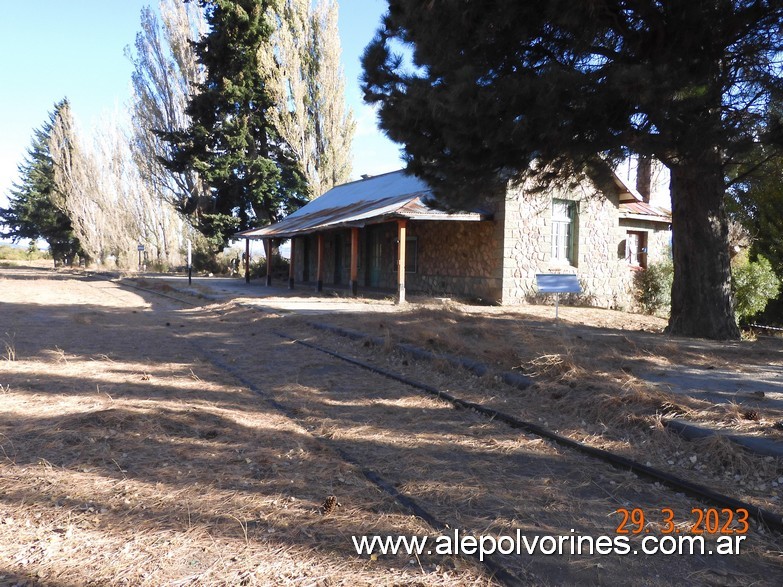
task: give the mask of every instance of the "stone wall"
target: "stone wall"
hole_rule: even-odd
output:
[[[649,229],[649,248],[659,252],[661,241],[668,239],[664,224],[652,223],[643,227],[636,223],[621,223],[619,215],[619,196],[598,194],[591,186],[584,184],[568,190],[563,189],[540,193],[532,192],[521,187],[510,190],[502,213],[503,235],[502,268],[503,273],[502,304],[513,304],[540,299],[535,282],[536,273],[576,273],[584,292],[578,296],[571,296],[569,301],[601,307],[627,309],[633,308],[633,271],[625,261],[624,244],[627,230]],[[552,198],[574,201],[576,208],[574,239],[576,248],[573,263],[565,264],[552,260]]]
[[[491,221],[470,222],[450,221],[412,221],[408,222],[407,234],[416,240],[416,271],[406,272],[406,290],[410,293],[422,293],[432,295],[455,295],[495,302],[499,301],[501,286],[501,260],[498,254],[497,225]],[[368,226],[360,230],[358,283],[360,287],[373,287],[395,291],[397,286],[397,226],[396,221]],[[324,285],[347,285],[350,278],[350,229],[324,232]],[[317,238],[313,235],[295,239],[295,282],[315,284],[317,277]],[[370,272],[370,246],[377,245],[377,271]]]
[[[637,231],[646,233],[647,237],[647,246],[648,252],[647,259],[647,264],[658,263],[670,257],[671,233],[667,226],[660,223],[646,221],[635,219],[621,219],[620,224],[623,232],[632,231]]]
[[[633,309],[633,271],[625,261],[625,239],[629,230],[646,232],[649,263],[656,262],[665,256],[671,235],[666,224],[620,218],[618,195],[603,196],[587,185],[581,185],[573,189],[536,193],[521,188],[510,190],[507,199],[499,205],[492,221],[470,222],[448,221],[408,221],[408,236],[416,239],[417,268],[406,273],[407,292],[434,295],[455,295],[494,303],[515,304],[542,299],[534,283],[536,273],[576,273],[584,292],[563,301],[610,308]],[[397,286],[397,226],[395,221],[366,227],[360,230],[358,283],[360,288],[369,286],[395,291]],[[576,248],[573,264],[561,264],[552,260],[552,198],[574,201],[576,209],[574,239]],[[324,284],[348,286],[350,277],[351,230],[342,229],[324,233]],[[316,283],[317,261],[316,236],[295,238],[295,281]],[[371,246],[376,246],[376,269],[370,270]],[[305,246],[310,251],[305,260]]]
[[[501,293],[501,259],[497,253],[498,247],[495,235],[497,231],[496,223],[492,221],[465,222],[453,221],[409,221],[408,226],[408,235],[416,238],[418,265],[416,273],[406,273],[406,289],[411,292],[418,292],[434,295],[452,294],[492,302],[499,302]]]

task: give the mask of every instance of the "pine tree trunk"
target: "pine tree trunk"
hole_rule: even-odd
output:
[[[717,156],[707,156],[696,162],[685,162],[671,168],[671,178],[674,275],[670,321],[666,331],[670,334],[701,337],[720,340],[739,339],[740,333],[734,317],[730,283],[730,263],[727,219],[724,204],[724,191],[722,171]]]

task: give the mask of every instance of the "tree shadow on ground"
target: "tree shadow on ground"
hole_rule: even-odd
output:
[[[685,511],[690,501],[635,487],[624,474],[553,449],[470,413],[415,395],[409,388],[357,370],[310,350],[296,347],[269,332],[286,326],[286,319],[267,317],[253,323],[241,312],[224,323],[211,314],[178,310],[172,303],[144,294],[153,311],[145,312],[93,306],[10,306],[1,326],[17,326],[20,366],[0,362],[0,372],[16,378],[5,403],[13,408],[0,416],[3,457],[0,503],[32,518],[41,513],[40,527],[52,533],[68,520],[83,539],[100,534],[121,558],[120,546],[132,536],[189,536],[192,531],[261,551],[273,545],[311,551],[344,564],[362,564],[353,551],[350,535],[416,533],[432,531],[362,475],[372,470],[443,520],[470,533],[510,531],[568,533],[576,521],[585,533],[610,533],[617,525],[606,521],[620,502],[653,509],[664,499]],[[735,572],[757,572],[762,562],[756,558],[714,561],[610,558],[595,558],[509,557],[503,562],[537,583],[594,583],[612,575],[632,580],[702,572],[708,566]],[[197,373],[196,390],[165,381],[174,364],[180,376],[188,369]],[[153,379],[117,382],[110,397],[94,388],[97,380],[137,376]],[[319,507],[327,495],[336,495],[344,507],[325,517]],[[405,559],[384,559],[382,569],[406,567]],[[421,562],[430,573],[440,558],[423,556]],[[611,496],[601,487],[616,479]],[[253,383],[252,393],[235,375]],[[218,357],[228,370],[210,362]]]

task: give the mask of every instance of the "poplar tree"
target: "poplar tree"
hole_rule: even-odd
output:
[[[281,137],[296,158],[307,180],[311,197],[318,197],[333,186],[349,181],[352,169],[351,147],[355,126],[353,114],[345,105],[345,78],[340,61],[341,51],[338,26],[338,3],[333,0],[321,0],[313,7],[311,0],[283,0],[277,8],[270,10],[270,17],[275,23],[275,31],[270,38],[268,47],[261,57],[261,65],[266,83],[274,102],[270,117]]]
[[[781,75],[783,4],[780,0],[487,0],[481,3],[467,0],[389,0],[389,13],[363,57],[365,100],[379,106],[380,125],[393,140],[404,144],[409,169],[430,183],[440,201],[447,207],[466,207],[478,194],[504,191],[506,183],[535,177],[545,184],[585,170],[599,182],[611,165],[631,153],[658,159],[671,170],[674,275],[669,333],[735,340],[739,334],[732,307],[725,195],[731,181],[739,181],[755,164],[751,158],[761,144],[777,152],[783,142],[783,122],[778,118],[765,125],[769,101],[783,94]]]
[[[146,253],[152,255],[159,263],[176,262],[179,253],[168,244],[177,241],[178,215],[169,203],[152,193],[133,157],[130,140],[118,118],[105,115],[86,141],[74,121],[69,108],[62,108],[53,127],[49,141],[54,170],[57,204],[69,217],[81,245],[90,257],[101,263],[109,262],[123,267],[136,266],[137,242],[147,246]]]
[[[174,146],[171,156],[164,163],[176,173],[195,169],[210,187],[210,193],[194,212],[196,227],[211,240],[216,249],[223,245],[235,231],[275,222],[307,200],[307,185],[294,156],[269,119],[268,112],[274,103],[261,72],[259,58],[273,31],[267,10],[275,4],[267,0],[199,0],[199,4],[205,9],[209,32],[194,45],[198,61],[205,69],[205,80],[190,98],[186,112],[191,120],[190,126],[182,132],[168,132],[161,135]]]
[[[198,62],[193,45],[206,31],[206,24],[202,10],[194,3],[184,3],[180,0],[161,0],[159,4],[160,20],[148,6],[141,10],[141,29],[132,48],[126,48],[126,55],[133,64],[132,85],[133,89],[132,112],[133,137],[131,143],[136,163],[154,194],[172,205],[183,215],[193,214],[202,204],[202,199],[208,196],[208,190],[202,178],[194,170],[172,171],[161,162],[173,157],[172,144],[164,139],[164,135],[186,128],[191,122],[185,111],[190,97],[204,80],[204,69]]]
[[[68,101],[64,99],[57,103],[47,122],[39,129],[34,131],[32,141],[24,161],[19,166],[20,181],[13,185],[8,195],[9,204],[8,208],[0,209],[0,222],[6,227],[6,235],[15,241],[41,238],[47,242],[55,264],[71,262],[77,254],[83,254],[79,240],[76,238],[70,218],[60,205],[60,201],[55,181],[55,170],[50,148],[50,140],[53,128],[64,110],[68,110]]]

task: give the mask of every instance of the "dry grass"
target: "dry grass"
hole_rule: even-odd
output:
[[[4,352],[4,359],[8,361],[16,361],[16,352],[14,342],[14,335],[9,335],[7,332],[3,340]]]
[[[370,560],[354,554],[351,534],[426,534],[433,531],[377,490],[361,473],[312,437],[304,428],[273,410],[187,346],[194,332],[186,317],[164,309],[155,312],[139,295],[98,283],[45,279],[27,282],[23,298],[13,280],[0,284],[4,300],[16,307],[2,318],[17,331],[15,360],[0,363],[3,411],[0,420],[0,584],[113,585],[398,585],[488,585],[487,578],[472,561],[424,559],[412,566],[403,556]],[[336,495],[343,506],[325,516],[320,508],[327,496]],[[213,316],[226,310],[215,304]]]
[[[432,351],[460,355],[484,361],[497,371],[513,369],[534,378],[535,384],[527,390],[512,389],[488,377],[478,379],[462,373],[458,387],[460,396],[553,428],[574,438],[627,455],[701,483],[711,484],[725,492],[774,510],[781,508],[779,489],[782,485],[783,465],[779,460],[752,455],[722,439],[714,440],[743,458],[720,458],[720,453],[696,443],[686,445],[663,428],[662,418],[679,418],[737,433],[783,437],[770,425],[783,416],[778,410],[748,410],[735,403],[718,405],[665,391],[662,387],[651,385],[633,373],[654,369],[674,369],[681,365],[725,368],[740,364],[745,369],[782,363],[779,342],[767,340],[723,346],[713,345],[710,350],[689,346],[688,341],[658,337],[648,331],[663,329],[663,320],[602,310],[566,308],[561,327],[539,321],[543,309],[531,307],[526,315],[516,310],[506,314],[493,307],[482,310],[452,304],[448,307],[410,307],[407,311],[379,318],[372,316],[330,317],[329,323],[374,334],[380,331],[386,341],[382,348],[367,347],[318,331],[319,341],[371,359],[391,361],[394,367],[425,383],[437,382],[454,393],[455,387],[431,373],[438,364],[413,362],[396,354],[393,344],[400,342],[412,343]],[[441,370],[444,375],[454,373],[449,365]],[[595,331],[596,325],[613,330]]]
[[[51,414],[64,414],[23,425],[3,447],[7,459],[0,491],[3,502],[18,504],[0,529],[17,535],[14,548],[7,551],[9,568],[32,569],[37,579],[73,577],[74,583],[249,585],[319,583],[319,577],[343,576],[333,584],[370,583],[380,569],[366,569],[361,559],[345,560],[349,552],[344,534],[365,511],[385,511],[373,525],[378,532],[427,533],[420,524],[387,508],[362,477],[316,445],[285,420],[243,416],[235,411],[202,408],[197,411],[165,402],[93,401],[94,409],[85,411],[71,401],[63,400],[52,406]],[[351,506],[324,517],[318,505],[332,489],[334,471],[346,482],[340,488],[340,499]],[[405,562],[393,559],[381,571],[381,580],[407,585],[418,581]],[[429,577],[435,584],[472,584],[475,579],[445,568],[445,574]],[[29,399],[4,398],[11,408]],[[323,546],[315,551],[306,544],[314,539]]]
[[[2,314],[2,331],[16,332],[16,361],[0,361],[0,509],[0,584],[88,585],[493,585],[485,570],[472,560],[438,555],[357,557],[350,541],[351,535],[435,535],[432,529],[367,480],[362,470],[374,471],[440,519],[466,533],[569,534],[571,527],[586,535],[611,534],[616,526],[615,508],[632,506],[654,511],[663,503],[687,514],[695,503],[530,436],[413,392],[405,386],[365,373],[270,334],[275,328],[308,336],[313,332],[290,316],[263,314],[225,303],[183,309],[172,301],[122,290],[111,284],[15,274],[0,280],[0,290],[13,311]],[[539,339],[522,327],[520,337],[509,340],[508,364],[540,370],[541,385],[526,392],[512,391],[500,384],[436,369],[378,349],[323,335],[322,341],[380,363],[390,360],[411,376],[555,426],[576,421],[574,403],[583,381],[602,380],[614,370],[599,371],[582,361],[579,338],[530,352],[518,341]],[[698,557],[510,557],[501,560],[527,583],[540,585],[632,582],[667,585],[675,577],[703,576],[715,583],[710,565]],[[626,372],[617,378],[578,433],[622,451],[628,448],[623,436],[605,433],[599,412],[633,413],[634,406],[647,406],[653,436],[670,437],[656,427],[654,403]],[[778,541],[754,531],[742,556],[722,559],[719,584],[743,584],[748,576],[767,576],[781,547]],[[461,332],[489,350],[497,322]],[[211,360],[218,359],[277,402],[275,408]],[[400,338],[394,322],[388,322],[388,345]],[[642,449],[664,443],[639,434]],[[325,506],[332,495],[342,505],[326,513]],[[23,277],[29,279],[23,296],[15,285]],[[353,328],[364,318],[354,314]]]
[[[8,530],[18,532],[18,525],[35,529],[26,537],[24,531],[19,544],[40,543],[45,536],[48,550],[16,549],[9,552],[16,567],[35,569],[36,577],[89,575],[97,581],[162,584],[171,578],[201,584],[232,584],[244,576],[249,584],[295,584],[321,576],[342,576],[344,584],[364,583],[377,576],[377,569],[365,575],[357,561],[335,565],[330,559],[343,560],[347,553],[342,532],[330,532],[331,525],[348,527],[358,504],[368,507],[366,482],[321,453],[309,475],[300,469],[311,454],[303,446],[252,451],[226,451],[225,445],[270,447],[268,439],[245,433],[244,443],[226,433],[226,414],[200,411],[196,414],[172,408],[163,411],[159,402],[135,409],[118,407],[73,413],[50,424],[23,427],[6,450],[16,474],[3,475],[2,498],[13,503],[27,503],[8,520]],[[307,500],[293,496],[306,487],[318,488],[330,484],[335,470],[352,484],[340,494],[355,507],[340,520],[333,519],[327,528],[317,509],[317,493]],[[397,531],[422,532],[422,527],[399,516],[386,514],[378,529],[385,532],[402,522]],[[78,568],[64,568],[63,552],[50,546],[63,540],[78,547],[70,554]],[[317,554],[303,544],[316,535],[324,547],[333,540],[337,552]],[[397,572],[386,567],[394,582],[406,583],[404,566]],[[446,573],[452,581],[472,583],[466,576]],[[271,423],[277,437],[286,431],[279,423]],[[40,510],[54,510],[50,517],[41,521]],[[195,455],[207,449],[203,464]],[[45,496],[43,502],[31,499],[38,494]],[[267,488],[266,476],[276,480]],[[365,491],[349,489],[355,485]]]

